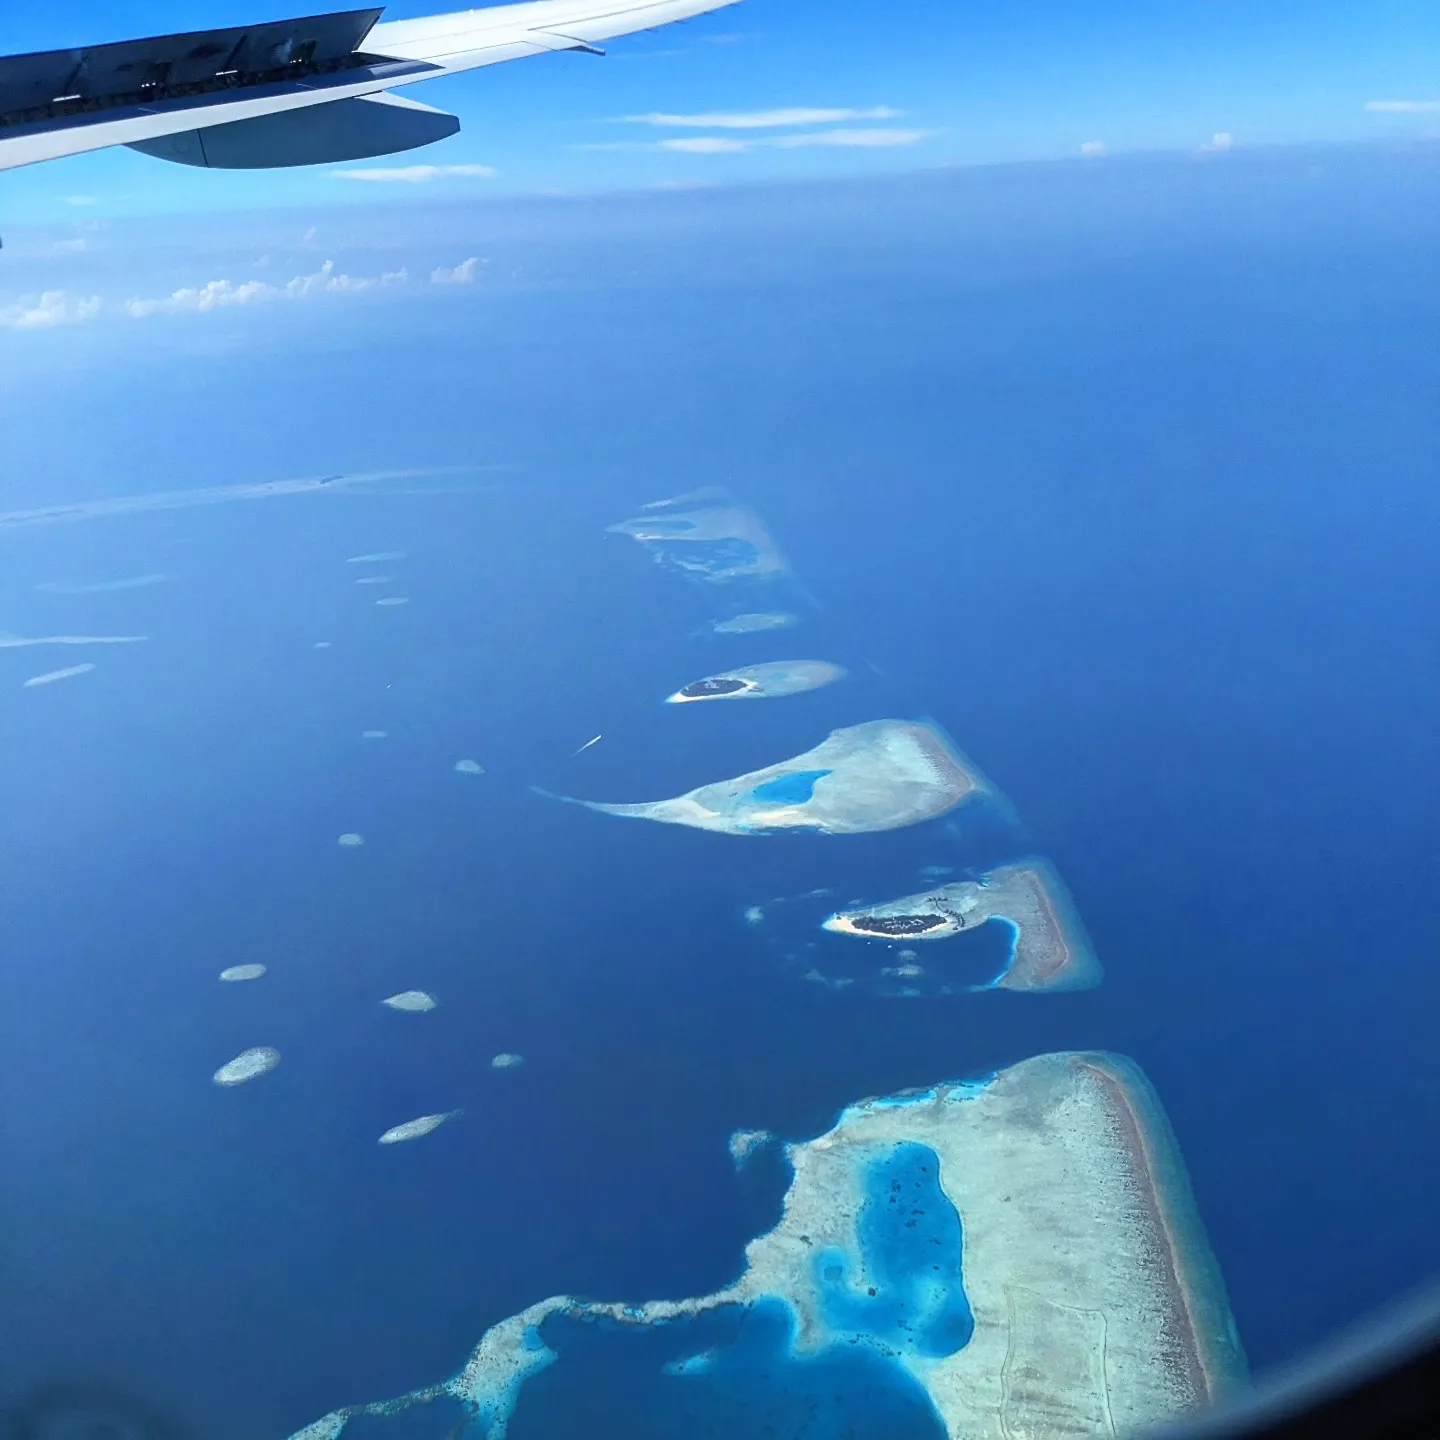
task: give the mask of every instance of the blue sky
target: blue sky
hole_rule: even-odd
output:
[[[321,170],[233,175],[194,172],[117,150],[0,175],[0,220],[43,224],[116,214],[374,199],[382,189],[404,204],[421,183],[432,197],[676,186],[886,171],[1141,150],[1236,146],[1440,135],[1440,10],[1429,0],[1269,0],[1262,5],[1234,0],[1049,0],[1003,4],[958,0],[744,0],[740,5],[685,25],[612,43],[607,59],[564,54],[517,62],[415,88],[413,95],[461,115],[462,134],[387,168],[436,167],[424,180],[362,181]],[[0,22],[0,52],[10,53],[256,20],[307,7],[252,0],[75,0],[63,7],[7,6]],[[835,112],[830,120],[736,128],[737,121],[667,126],[625,122],[626,115],[729,116],[798,109]],[[398,0],[385,14],[395,19],[457,7],[423,0]]]

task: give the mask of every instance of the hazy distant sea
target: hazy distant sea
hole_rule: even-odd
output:
[[[855,1098],[990,1070],[1049,1048],[1115,1048],[1145,1067],[1173,1119],[1252,1363],[1270,1367],[1435,1269],[1433,970],[1440,832],[1432,797],[1440,725],[1437,269],[1434,166],[1425,156],[1283,155],[932,176],[865,187],[523,204],[447,212],[450,239],[527,264],[520,277],[436,307],[230,317],[223,347],[148,331],[125,366],[67,372],[53,349],[0,393],[0,507],[406,465],[505,465],[443,494],[325,494],[0,532],[0,631],[148,635],[105,651],[0,650],[0,1078],[7,1163],[0,1187],[0,1399],[61,1378],[122,1386],[212,1440],[280,1436],[339,1404],[397,1394],[447,1376],[490,1323],[554,1292],[638,1300],[701,1294],[734,1276],[745,1241],[775,1220],[786,1179],[773,1155],[737,1176],[725,1144],[737,1127],[813,1136]],[[861,887],[877,867],[946,862],[946,836],[733,838],[607,818],[541,798],[530,787],[607,800],[654,799],[798,753],[838,723],[933,716],[1012,800],[1027,843],[1055,859],[1107,969],[1093,994],[888,1000],[798,982],[742,919],[748,904],[826,884]],[[746,642],[702,636],[703,606],[609,525],[653,498],[728,484],[763,515],[820,608],[798,630]],[[846,664],[846,683],[778,702],[662,707],[666,693],[725,664],[795,654]],[[253,1043],[283,1052],[277,1072],[230,1092],[210,1083],[215,1066]],[[378,1148],[380,1131],[419,1113],[464,1111],[417,1144]],[[352,554],[396,550],[390,586],[357,586]],[[417,986],[441,999],[433,1014],[395,1015],[377,1001]],[[354,244],[395,243],[395,219],[354,212]],[[81,659],[96,670],[27,692],[24,679]],[[214,417],[213,443],[177,438],[177,415]],[[266,962],[260,983],[219,985],[224,966]],[[70,590],[157,574],[164,584]]]

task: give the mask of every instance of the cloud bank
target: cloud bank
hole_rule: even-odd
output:
[[[82,297],[63,290],[49,290],[34,298],[27,299],[0,309],[0,329],[23,330],[36,330],[83,323],[95,318],[101,313],[102,302],[99,296]]]
[[[373,167],[333,170],[329,172],[333,178],[364,183],[393,184],[420,184],[448,178],[492,178],[499,173],[494,167],[477,164],[455,164],[449,165],[417,164],[403,167]]]
[[[624,117],[626,123],[639,124],[660,128],[683,128],[743,130],[807,126],[862,121],[899,119],[902,111],[882,106],[861,109],[851,108],[813,108],[798,107],[751,111],[686,114],[655,112]]]
[[[478,268],[482,262],[479,257],[471,256],[453,268],[438,267],[432,271],[430,278],[432,284],[467,285],[474,283]]]
[[[819,148],[875,149],[909,146],[928,138],[933,131],[892,127],[844,128],[798,132],[794,134],[740,139],[732,135],[679,136],[651,142],[610,142],[594,144],[584,147],[591,150],[622,150],[642,149],[684,154],[708,155],[737,154],[759,150],[789,150]]]
[[[1365,109],[1371,112],[1410,114],[1440,112],[1440,100],[1415,100],[1392,99],[1366,101]]]
[[[200,314],[285,301],[300,301],[323,295],[356,294],[409,286],[411,278],[406,268],[363,277],[336,270],[335,261],[327,259],[317,271],[293,277],[281,285],[254,279],[238,282],[224,277],[197,286],[183,287],[161,297],[132,297],[116,305],[93,295],[85,296],[54,289],[0,307],[0,330],[28,331],[85,323],[112,312],[138,321],[161,315]],[[430,283],[438,285],[472,285],[484,260],[471,256],[453,267],[438,267],[430,273]]]

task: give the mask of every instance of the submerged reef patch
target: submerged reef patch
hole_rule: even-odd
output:
[[[462,1405],[479,1440],[576,1440],[598,1434],[743,1440],[762,1434],[781,1440],[1004,1440],[1019,1435],[1111,1436],[1131,1433],[1213,1400],[1244,1379],[1245,1365],[1222,1284],[1192,1200],[1184,1167],[1157,1097],[1134,1063],[1115,1055],[1073,1052],[1038,1056],[977,1082],[955,1082],[853,1105],[820,1137],[788,1146],[793,1176],[779,1224],[747,1246],[745,1271],[733,1285],[701,1299],[624,1305],[555,1297],[493,1326],[455,1377],[409,1396],[333,1412],[291,1440],[359,1440],[360,1424],[428,1409],[447,1396]]]
[[[767,611],[763,612],[747,612],[713,622],[711,629],[716,635],[751,634],[792,627],[799,622],[799,617],[791,611]]]
[[[800,609],[813,609],[813,603],[795,578],[780,548],[759,516],[723,487],[711,487],[643,505],[641,515],[609,526],[607,531],[635,538],[662,567],[700,588],[708,615],[708,629],[719,635],[756,633],[797,624]]]
[[[721,487],[710,487],[649,505],[642,516],[608,526],[609,532],[628,535],[647,547],[659,564],[714,585],[788,573],[788,564],[760,517]]]

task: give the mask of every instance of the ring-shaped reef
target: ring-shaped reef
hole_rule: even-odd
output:
[[[615,816],[646,819],[736,835],[754,835],[796,828],[834,835],[859,834],[896,829],[930,820],[973,798],[990,793],[988,782],[936,726],[929,723],[885,719],[837,729],[810,751],[756,771],[703,786],[670,800],[625,804],[577,801],[591,809]]]
[[[955,1082],[854,1104],[825,1135],[787,1147],[793,1176],[778,1225],[749,1244],[737,1282],[701,1299],[629,1304],[554,1297],[494,1325],[451,1379],[397,1399],[339,1409],[299,1431],[291,1440],[360,1440],[360,1436],[464,1434],[477,1440],[590,1440],[594,1437],[814,1440],[1011,1440],[1017,1436],[1112,1436],[1135,1433],[1224,1395],[1244,1381],[1245,1364],[1221,1278],[1194,1206],[1185,1169],[1159,1101],[1138,1067],[1119,1055],[1074,1052],[1037,1056],[977,1082]]]

